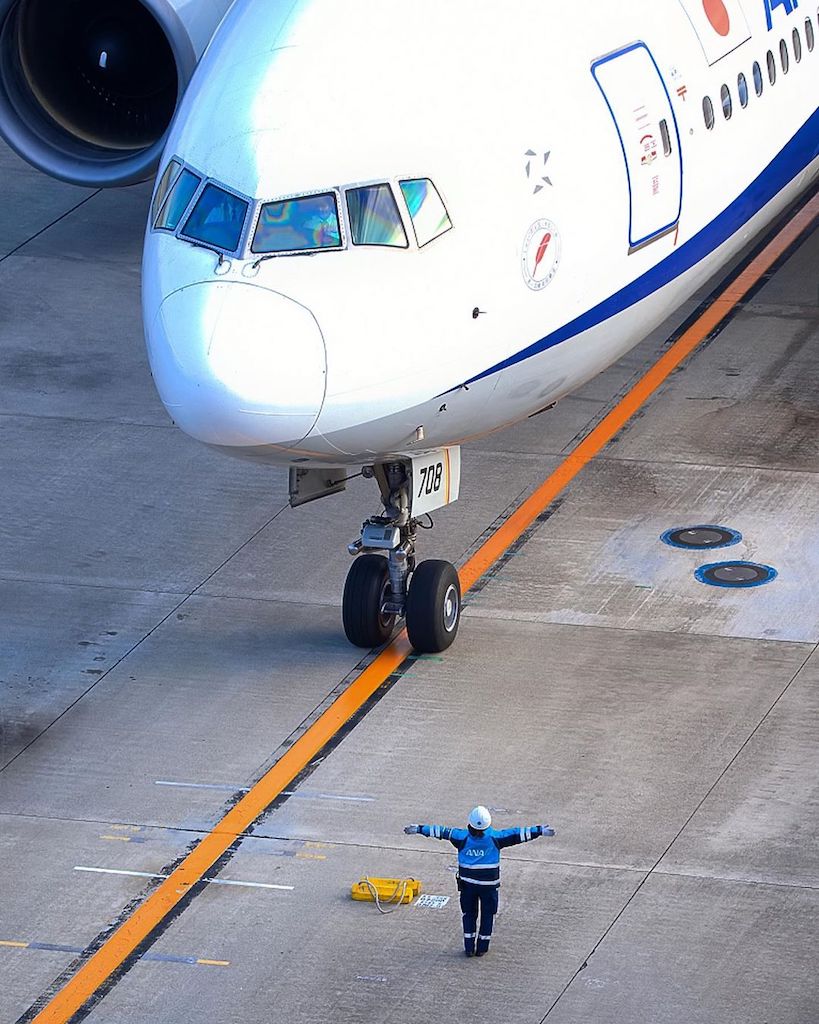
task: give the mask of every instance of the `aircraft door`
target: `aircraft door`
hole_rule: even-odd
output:
[[[605,56],[591,64],[591,71],[606,101],[621,143],[628,183],[630,208],[629,227],[629,254],[675,230],[679,220],[682,196],[682,160],[679,131],[669,95],[657,65],[647,46],[640,41]]]

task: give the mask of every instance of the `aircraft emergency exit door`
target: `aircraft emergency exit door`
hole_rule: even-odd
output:
[[[633,252],[676,229],[680,216],[682,193],[682,161],[679,133],[670,98],[661,74],[647,46],[640,41],[593,62],[591,70],[607,104],[619,137],[625,162],[630,204],[628,250]]]

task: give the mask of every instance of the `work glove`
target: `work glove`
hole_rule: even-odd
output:
[[[409,824],[404,827],[404,833],[409,835],[414,834],[420,833],[421,827],[419,824]]]
[[[555,830],[548,825],[543,825],[538,826],[540,830],[540,835],[544,837],[551,837],[555,835]]]

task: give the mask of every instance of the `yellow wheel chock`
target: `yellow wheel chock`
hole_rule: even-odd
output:
[[[396,909],[401,905],[410,903],[420,894],[422,886],[420,881],[412,878],[402,879],[364,876],[359,883],[352,884],[351,895],[353,900],[360,901],[374,902],[381,913],[388,913]]]

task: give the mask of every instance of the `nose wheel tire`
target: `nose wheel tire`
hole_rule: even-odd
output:
[[[461,607],[461,591],[458,575],[453,565],[447,561],[430,559],[419,563],[412,576],[406,600],[406,623],[410,642],[417,652],[434,653],[447,649],[455,639],[459,626]]]
[[[357,557],[351,566],[346,579],[343,595],[342,613],[344,630],[348,639],[353,645],[364,648],[378,647],[389,638],[394,627],[395,615],[382,613],[383,604],[390,598],[390,583],[388,563],[383,556],[372,554],[364,554]]]

